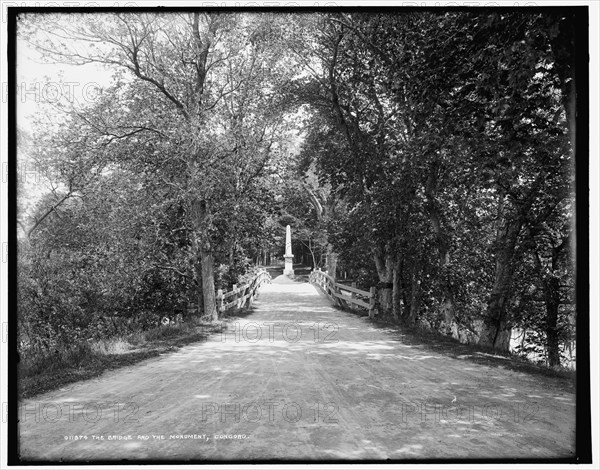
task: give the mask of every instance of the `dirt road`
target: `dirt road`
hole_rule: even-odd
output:
[[[20,403],[20,456],[26,460],[138,460],[147,459],[192,460],[319,459],[521,458],[569,457],[574,454],[575,422],[575,396],[559,388],[555,380],[443,356],[421,346],[404,342],[399,332],[370,324],[368,320],[331,308],[329,302],[310,285],[279,277],[270,285],[263,286],[253,313],[230,324],[227,332],[135,366],[106,373],[98,379],[71,385]]]

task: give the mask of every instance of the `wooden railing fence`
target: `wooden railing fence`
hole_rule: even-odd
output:
[[[309,278],[309,281],[320,288],[336,305],[342,308],[353,308],[355,305],[368,311],[369,318],[373,318],[375,313],[376,297],[376,288],[372,287],[367,291],[356,288],[356,283],[352,283],[351,287],[338,283],[330,276],[319,268],[313,270]]]
[[[271,275],[264,269],[260,269],[255,270],[255,274],[251,281],[241,286],[233,285],[232,291],[224,293],[222,289],[218,289],[216,297],[217,303],[217,308],[220,314],[234,308],[240,308],[251,307],[261,285],[266,282],[271,283]]]

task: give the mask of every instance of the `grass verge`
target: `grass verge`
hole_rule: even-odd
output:
[[[556,379],[556,383],[563,390],[574,391],[575,387],[576,371],[571,369],[563,368],[552,368],[537,364],[525,358],[509,352],[501,352],[479,345],[462,343],[456,339],[438,332],[417,327],[411,327],[382,319],[376,319],[372,321],[375,327],[386,328],[396,330],[403,343],[431,352],[461,360],[492,367],[497,367],[517,372],[521,372]]]
[[[556,378],[560,387],[565,390],[574,391],[576,379],[576,370],[561,367],[557,369],[535,363],[519,355],[509,352],[501,352],[477,344],[461,343],[459,340],[436,331],[418,327],[412,327],[395,322],[388,317],[377,317],[371,321],[375,327],[391,329],[395,330],[401,338],[402,342],[433,352],[457,359],[479,364],[542,376]],[[368,312],[361,310],[336,306],[334,308],[361,316],[366,317]],[[316,288],[320,295],[326,296],[320,289]]]
[[[162,326],[143,332],[134,333],[126,337],[121,337],[98,341],[62,351],[57,351],[52,355],[30,358],[19,363],[18,372],[18,399],[28,398],[48,391],[55,390],[71,383],[96,377],[107,371],[129,366],[170,351],[174,351],[188,344],[205,340],[210,334],[221,331],[223,325],[206,323],[198,325],[185,324],[174,326]]]

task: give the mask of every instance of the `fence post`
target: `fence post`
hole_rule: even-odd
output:
[[[369,310],[369,317],[370,319],[374,318],[375,310],[376,295],[377,295],[376,287],[371,287],[370,289]]]
[[[232,289],[233,296],[229,298],[230,302],[237,301],[237,284],[233,284]],[[236,302],[236,307],[240,307],[239,306]]]
[[[346,300],[336,297],[336,298],[339,302],[341,308],[350,308],[350,306]],[[334,282],[335,292],[337,294],[342,295],[342,292],[340,288],[339,289],[339,284]]]
[[[217,294],[217,308],[219,313],[222,313],[223,311],[223,291],[222,289],[218,289]]]
[[[336,305],[340,308],[344,308],[344,304],[342,300],[335,295],[337,294],[341,294],[341,293],[338,288],[336,283],[333,281],[329,281],[331,288],[330,288],[333,299]]]
[[[250,282],[249,281],[248,286],[244,295],[248,297],[244,303],[244,307],[250,308],[252,304],[252,297],[254,294],[254,281],[257,279],[255,278]]]
[[[351,285],[352,288],[357,288],[357,284],[356,282],[352,282]],[[353,291],[351,294],[351,298],[356,298],[356,295]]]
[[[260,279],[260,273],[256,272],[255,275],[249,285],[248,292],[248,293],[247,307],[251,309],[254,298],[256,292],[260,285],[259,283]]]

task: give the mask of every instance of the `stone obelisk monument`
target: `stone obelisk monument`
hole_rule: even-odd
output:
[[[291,230],[290,225],[287,225],[286,230],[285,252],[284,256],[285,262],[284,275],[294,275],[293,264],[293,259],[291,239]]]

